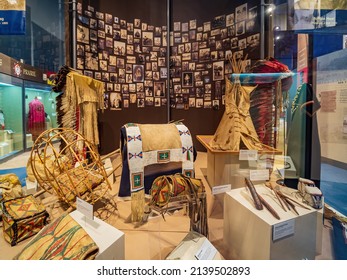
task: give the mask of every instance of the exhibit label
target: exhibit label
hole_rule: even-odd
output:
[[[269,180],[269,170],[267,169],[259,169],[255,170],[250,170],[250,180],[253,181],[265,181]]]
[[[216,186],[212,187],[212,194],[214,195],[224,193],[231,190],[231,184],[226,184],[228,185],[224,185]]]
[[[255,160],[253,161],[257,160],[258,156],[258,151],[256,150],[243,150],[241,149],[239,153],[239,160]]]
[[[92,220],[94,219],[93,210],[93,205],[92,205],[81,199],[77,197],[76,203],[77,207],[77,211],[78,211],[84,215],[89,219]]]
[[[273,233],[272,240],[275,241],[282,238],[289,236],[294,234],[295,230],[295,221],[296,220],[292,219],[281,223],[279,223],[273,226]]]
[[[195,255],[196,259],[199,260],[212,260],[217,252],[216,248],[214,247],[208,239],[205,239],[202,245],[198,251]]]

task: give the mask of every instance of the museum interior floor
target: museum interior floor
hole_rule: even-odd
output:
[[[125,233],[125,260],[156,260],[165,259],[167,256],[180,242],[189,232],[189,218],[181,211],[165,215],[165,220],[160,216],[154,216],[149,219],[148,222],[141,225],[135,225],[129,221],[130,213],[130,201],[119,200],[116,196],[120,180],[120,168],[115,173],[115,180],[111,195],[117,202],[117,211],[110,206],[109,211],[100,212],[104,221],[115,227],[119,230]],[[226,260],[229,252],[223,241],[223,199],[213,196],[206,180],[207,160],[207,153],[199,152],[195,163],[196,177],[201,179],[206,187],[208,212],[209,240]],[[333,259],[332,234],[332,227],[330,221],[325,219],[324,221],[322,239],[322,254],[315,257],[318,260],[329,260]],[[12,259],[23,248],[27,241],[23,241],[12,247],[4,240],[1,229],[0,234],[0,259],[5,260]],[[25,167],[30,153],[26,152],[1,164],[0,169],[5,169],[21,167]],[[50,196],[40,197],[52,218],[61,214],[63,211],[54,197]],[[238,215],[238,213],[233,213],[233,215]]]

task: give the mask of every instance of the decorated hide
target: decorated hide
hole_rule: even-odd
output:
[[[122,162],[123,166],[122,170],[119,194],[120,197],[130,197],[133,192],[136,192],[144,189],[145,194],[149,194],[153,182],[158,176],[165,175],[169,175],[177,173],[181,173],[189,177],[194,177],[194,161],[196,157],[196,152],[193,146],[192,138],[189,129],[181,123],[159,124],[140,124],[128,123],[121,128],[121,142]]]
[[[190,229],[203,235],[208,237],[207,208],[205,187],[200,179],[188,177],[179,173],[177,174],[157,177],[154,181],[151,190],[151,199],[149,203],[149,206],[154,208],[159,206],[160,212],[164,212],[169,203],[177,199],[186,199],[188,204],[188,212],[190,220]]]
[[[99,247],[88,234],[71,216],[65,213],[60,217],[56,218],[54,221],[47,225],[27,244],[25,246],[19,254],[14,257],[15,260],[90,260],[95,258],[99,251]]]

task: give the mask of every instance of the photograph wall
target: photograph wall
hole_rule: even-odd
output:
[[[245,62],[248,68],[259,56],[260,49],[259,16],[259,1],[233,1],[218,0],[212,3],[208,1],[194,1],[172,0],[170,8],[170,30],[168,30],[166,15],[167,10],[166,1],[120,1],[111,4],[107,1],[80,1],[77,7],[77,70],[88,76],[105,82],[105,112],[100,117],[100,129],[114,136],[111,141],[105,141],[100,148],[106,152],[114,149],[117,144],[119,129],[125,122],[162,123],[172,120],[184,119],[185,124],[196,134],[213,134],[224,111],[224,93],[225,77],[231,74],[230,59],[234,54],[237,58],[248,58]],[[167,56],[168,43],[170,52]]]

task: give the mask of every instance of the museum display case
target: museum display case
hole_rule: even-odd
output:
[[[16,152],[23,151],[24,147],[23,139],[24,127],[23,129],[22,106],[23,106],[22,93],[23,80],[4,74],[0,73],[0,126],[0,159],[15,154]]]
[[[25,142],[26,148],[32,148],[33,143],[40,134],[46,130],[58,127],[57,121],[56,98],[59,94],[51,90],[51,85],[41,83],[29,81],[24,81],[25,108],[25,129],[26,133]],[[35,102],[43,106],[38,106],[38,110],[43,110],[43,114],[41,118],[38,115],[39,124],[38,126],[34,125],[34,117],[35,111],[34,104]]]

